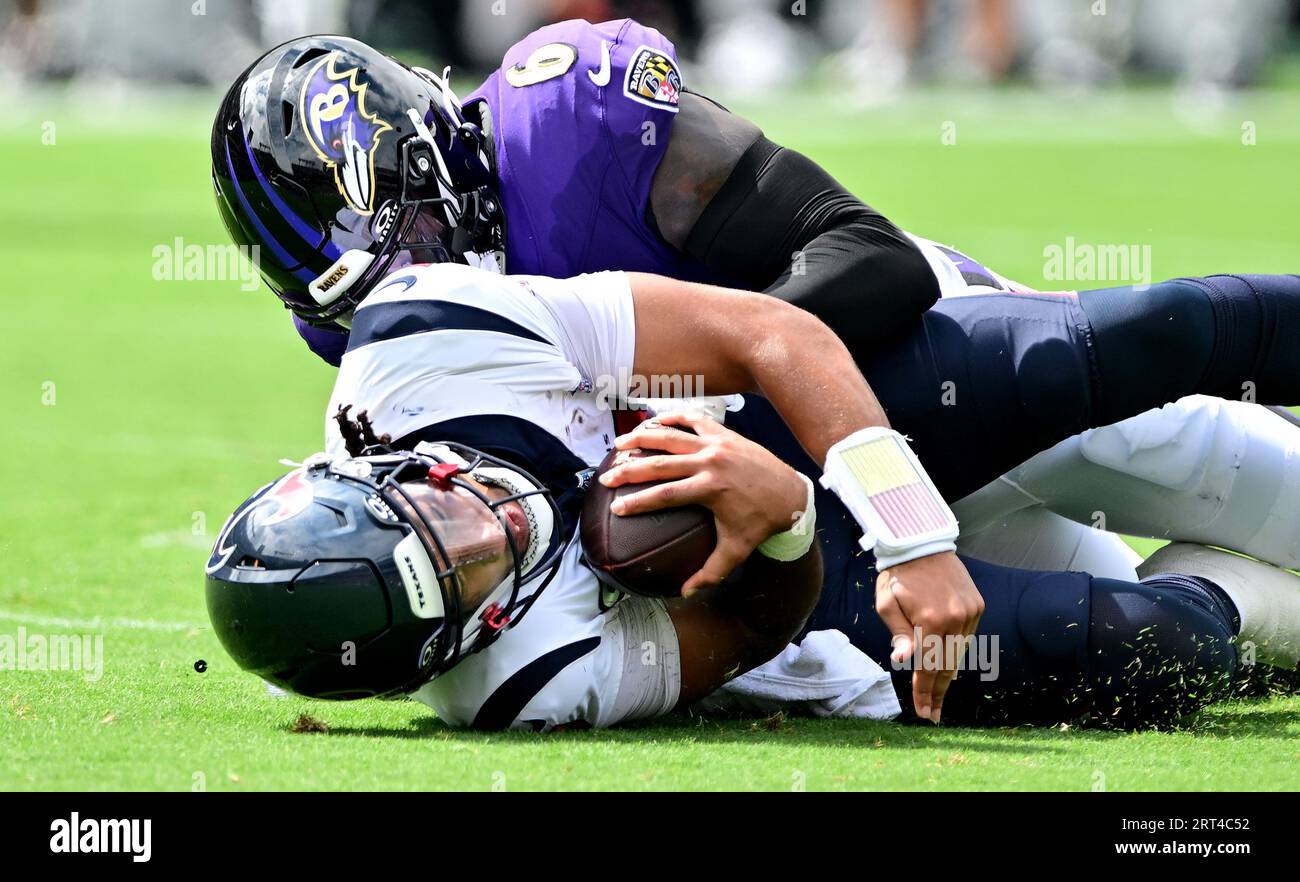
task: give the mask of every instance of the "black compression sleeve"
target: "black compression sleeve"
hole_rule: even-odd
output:
[[[685,251],[709,267],[753,290],[764,291],[813,312],[833,329],[859,359],[896,337],[900,330],[913,324],[939,297],[938,282],[918,248],[893,223],[849,193],[822,168],[804,156],[761,137],[746,152],[714,198],[710,201],[687,239]]]

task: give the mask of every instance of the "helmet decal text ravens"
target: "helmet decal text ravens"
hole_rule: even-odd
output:
[[[361,215],[372,215],[374,210],[375,178],[374,154],[383,133],[392,130],[392,126],[365,109],[366,85],[358,82],[359,68],[338,71],[336,65],[340,54],[336,51],[326,55],[316,62],[304,79],[299,106],[305,137],[319,157],[333,168],[335,184],[349,205]]]

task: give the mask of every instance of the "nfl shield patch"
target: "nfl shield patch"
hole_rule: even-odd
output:
[[[626,96],[640,103],[677,112],[682,82],[680,72],[675,61],[663,53],[647,46],[642,46],[634,54],[628,67],[624,90]]]

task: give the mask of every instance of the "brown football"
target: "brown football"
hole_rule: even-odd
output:
[[[717,543],[713,514],[703,506],[690,505],[630,516],[617,516],[609,508],[614,499],[663,482],[632,484],[610,489],[596,480],[618,460],[659,454],[663,451],[635,449],[611,452],[600,465],[587,490],[580,522],[580,534],[587,563],[604,583],[623,592],[645,596],[677,597],[685,581],[703,566]]]

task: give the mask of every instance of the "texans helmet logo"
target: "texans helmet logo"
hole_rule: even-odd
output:
[[[259,513],[262,526],[271,526],[284,522],[305,510],[311,503],[314,497],[314,489],[301,469],[282,478],[263,499],[263,504]]]
[[[358,82],[359,69],[355,67],[342,71],[336,68],[341,53],[334,51],[318,60],[305,77],[298,108],[306,138],[317,155],[333,169],[336,186],[348,205],[363,216],[374,213],[375,180],[374,155],[383,134],[393,127],[365,109],[366,85]]]
[[[256,511],[262,526],[273,526],[298,515],[309,507],[314,498],[314,489],[302,470],[298,470],[263,488],[235,511],[220,532],[205,569],[208,574],[214,573],[227,565],[237,549],[236,545],[229,542],[230,532],[242,521]]]

